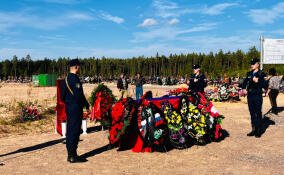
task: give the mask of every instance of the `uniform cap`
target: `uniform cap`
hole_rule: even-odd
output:
[[[252,64],[250,65],[253,65],[257,63],[258,62],[259,64],[259,59],[257,58],[253,58],[255,59],[252,59],[250,63]]]
[[[192,68],[194,69],[197,69],[201,67],[197,64],[195,65],[194,64]]]
[[[69,61],[68,64],[69,67],[78,66],[80,66],[81,63],[80,63],[79,59],[73,59]]]

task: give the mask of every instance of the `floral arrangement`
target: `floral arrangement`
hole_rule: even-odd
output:
[[[21,117],[23,121],[30,121],[39,120],[40,118],[39,113],[38,115],[38,110],[35,108],[31,109],[33,108],[29,108],[25,107],[22,109]]]
[[[182,115],[178,113],[176,112],[178,111],[173,110],[171,103],[170,103],[167,101],[162,101],[162,110],[166,119],[169,131],[169,139],[173,147],[174,146],[176,148],[182,148],[186,146],[187,137],[187,133],[185,129],[184,128],[182,117]],[[186,109],[184,108],[183,107],[181,113],[186,113]]]
[[[220,101],[220,96],[218,92],[218,88],[215,88],[214,91],[211,89],[206,89],[205,93],[205,97],[210,100],[214,102],[216,102]]]
[[[158,103],[152,99],[143,98],[139,101],[134,101],[130,98],[122,99],[113,106],[111,110],[111,115],[112,119],[109,134],[109,140],[111,145],[119,142],[122,144],[126,141],[123,136],[131,136],[127,129],[130,124],[132,124],[134,129],[137,121],[138,130],[139,130],[137,137],[140,139],[139,143],[135,145],[135,150],[139,152],[141,151],[150,150],[157,148],[162,148],[166,143],[170,143],[175,148],[181,149],[188,147],[188,145],[195,143],[207,143],[210,139],[210,141],[218,139],[222,136],[221,131],[221,125],[223,117],[218,112],[211,102],[201,93],[195,94],[190,94],[186,93],[179,97],[174,98],[166,98],[157,99]],[[176,108],[172,108],[174,104]]]
[[[224,84],[220,86],[219,87],[214,89],[214,91],[210,89],[207,89],[205,95],[205,97],[211,101],[215,102],[222,101],[227,101],[231,99],[235,100],[239,100],[239,97],[243,95],[239,88],[233,85],[228,86],[227,84]]]
[[[100,122],[102,126],[108,126],[110,125],[111,117],[110,113],[111,109],[112,106],[115,101],[115,99],[113,95],[111,90],[106,86],[102,84],[101,84],[92,92],[91,97],[91,105],[93,106],[91,115],[90,119],[93,120],[95,119]]]
[[[227,101],[230,97],[230,93],[228,88],[226,84],[224,84],[219,87],[220,101]]]
[[[133,114],[135,109],[134,107],[134,103],[133,99],[129,98],[126,98],[119,101],[112,107],[111,117],[112,115],[112,120],[109,132],[109,138],[110,144],[114,144],[114,143],[118,142],[121,136],[124,135],[128,125],[130,124],[131,120]]]
[[[96,99],[97,101],[98,96],[98,92],[104,92],[104,93],[109,95],[112,100],[113,104],[116,100],[115,97],[112,92],[107,86],[103,84],[99,84],[96,88],[95,87],[91,94],[90,101],[91,105],[94,106]]]
[[[221,128],[222,120],[224,117],[220,115],[219,114],[217,110],[210,101],[205,98],[200,92],[198,95],[200,98],[200,103],[198,106],[199,109],[204,116],[205,114],[205,121],[207,125],[208,125],[211,132],[209,134],[211,138],[220,139],[218,138],[222,136],[221,132]]]
[[[166,92],[166,95],[172,96],[176,96],[183,95],[188,93],[188,88],[179,88],[169,91]]]
[[[89,117],[90,113],[83,113],[83,117],[82,120],[87,120]]]
[[[143,99],[138,109],[138,117],[137,115],[138,126],[141,136],[143,140],[143,147],[152,147],[154,146],[158,147],[160,146],[164,143],[166,135],[166,131],[165,127],[166,127],[165,123],[161,116],[160,111],[157,106],[156,106],[147,100]]]
[[[230,96],[232,99],[239,100],[240,93],[239,95],[239,93],[240,89],[237,87],[233,85],[230,85],[229,88]]]
[[[186,117],[187,121],[187,127],[189,135],[199,141],[200,141],[202,137],[206,134],[206,130],[207,126],[205,122],[205,115],[201,113],[201,111],[195,106],[191,104],[188,107],[189,111]]]

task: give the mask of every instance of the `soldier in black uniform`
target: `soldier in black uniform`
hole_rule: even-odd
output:
[[[67,128],[66,145],[68,153],[68,157],[67,159],[70,163],[86,161],[78,157],[77,152],[77,147],[78,145],[81,128],[83,113],[83,107],[86,107],[88,113],[89,111],[89,105],[84,95],[82,85],[77,74],[79,73],[80,69],[80,63],[78,59],[74,59],[70,61],[69,61],[68,65],[70,69],[70,72],[66,78],[62,82],[62,96],[61,98],[65,104],[65,110],[67,117]]]
[[[197,93],[199,92],[204,93],[204,89],[207,85],[207,83],[205,75],[201,74],[200,71],[200,66],[197,64],[193,66],[194,74],[191,76],[189,84],[189,90],[193,93]]]
[[[242,87],[247,94],[247,98],[249,110],[250,111],[251,119],[252,130],[251,132],[246,135],[249,136],[261,137],[262,131],[262,109],[263,97],[262,99],[263,88],[266,88],[265,78],[266,74],[260,70],[259,69],[259,59],[256,58],[251,61],[251,71],[247,73],[246,77],[243,83]]]

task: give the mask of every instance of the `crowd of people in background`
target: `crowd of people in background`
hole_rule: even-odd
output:
[[[190,77],[186,76],[180,76],[176,77],[170,76],[166,77],[160,76],[142,76],[140,73],[139,75],[142,79],[143,77],[143,84],[148,84],[159,85],[168,86],[182,84],[189,84],[190,80]],[[219,86],[224,84],[231,85],[236,85],[241,86],[241,84],[243,84],[245,77],[237,75],[238,76],[233,76],[231,77],[225,74],[222,76],[207,76],[206,79],[208,86],[218,87]],[[83,83],[99,84],[100,83],[109,83],[118,81],[121,77],[106,77],[95,75],[97,76],[80,76],[80,81]],[[8,76],[10,77],[0,79],[0,82],[11,83],[31,83],[33,78],[29,77],[20,77],[14,78],[16,77]],[[124,74],[123,73],[125,81],[126,80],[128,84],[135,85],[136,87],[136,81],[138,74],[135,76],[128,76]],[[284,76],[278,75],[276,74],[272,76],[275,76],[280,78],[280,84],[279,91],[284,93]],[[140,94],[141,91],[141,87],[137,89]],[[139,80],[138,85],[140,82]]]

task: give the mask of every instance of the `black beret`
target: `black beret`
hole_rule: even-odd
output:
[[[258,62],[259,64],[259,59],[257,58],[253,58],[255,59],[252,59],[250,63],[252,64],[250,65],[253,65],[257,63]]]
[[[197,69],[201,67],[197,64],[195,65],[194,64],[192,68],[194,69]]]
[[[80,66],[80,62],[79,59],[73,59],[69,61],[68,64],[69,67],[78,66]]]

